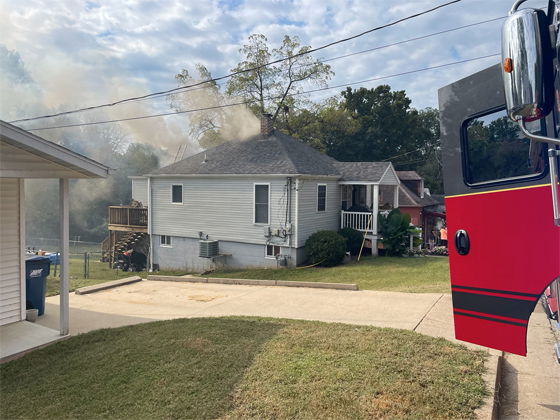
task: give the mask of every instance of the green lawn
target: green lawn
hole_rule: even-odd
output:
[[[227,277],[245,279],[263,279],[301,281],[351,283],[355,283],[362,289],[425,293],[431,292],[438,293],[450,293],[450,284],[448,258],[444,257],[366,257],[359,262],[355,262],[330,268],[311,267],[313,268],[277,269],[223,270],[211,273],[210,277]]]
[[[480,406],[487,392],[483,380],[485,353],[472,351],[451,342],[401,330],[317,322],[235,317],[220,318],[178,319],[86,333],[33,352],[20,359],[0,366],[0,418],[48,419],[69,418],[81,419],[118,418],[140,419],[181,418],[205,419],[272,418],[326,419],[399,418],[474,418],[474,410]]]
[[[78,288],[136,275],[146,278],[148,274],[146,271],[138,272],[124,272],[121,270],[110,269],[108,263],[103,263],[97,260],[90,260],[89,271],[89,278],[83,279],[84,267],[84,262],[83,258],[70,258],[69,264],[70,268],[69,276],[70,278],[70,292]],[[50,296],[59,294],[59,267],[57,267],[57,277],[53,278],[54,272],[54,266],[51,266],[50,275],[47,279],[47,296]],[[183,275],[188,273],[184,271],[168,271],[160,271],[160,275]]]

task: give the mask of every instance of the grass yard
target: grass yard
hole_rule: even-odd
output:
[[[444,257],[416,257],[412,258],[394,257],[365,257],[359,262],[355,262],[330,268],[313,267],[309,268],[277,269],[222,270],[210,274],[211,277],[227,277],[245,279],[263,279],[320,282],[355,283],[362,289],[424,293],[450,293],[450,284],[448,258]]]
[[[109,268],[109,264],[100,262],[100,261],[91,259],[89,267],[89,278],[83,279],[84,267],[84,262],[83,258],[70,258],[69,262],[70,292],[78,288],[136,275],[146,279],[148,274],[146,271],[138,272],[125,272]],[[57,277],[53,278],[54,272],[54,266],[51,266],[50,275],[47,279],[47,296],[50,296],[59,294],[59,267],[57,267]],[[165,275],[183,275],[188,273],[184,271],[161,271],[160,274]]]
[[[474,418],[474,410],[480,406],[487,392],[483,380],[485,353],[472,351],[448,341],[401,330],[315,322],[252,318],[198,318],[157,322],[116,329],[100,330],[80,335],[31,353],[20,359],[0,366],[1,401],[0,417],[33,419],[166,418],[227,419],[249,418],[350,419],[375,418]]]

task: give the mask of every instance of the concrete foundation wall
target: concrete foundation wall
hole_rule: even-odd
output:
[[[215,269],[226,268],[278,268],[277,259],[265,257],[265,245],[259,244],[252,244],[228,241],[219,241],[219,253],[228,255],[217,258],[199,258],[199,238],[190,238],[171,236],[171,246],[160,246],[160,235],[153,235],[153,263],[158,264],[160,269],[173,269],[197,272],[202,272]],[[288,266],[295,266],[301,260],[297,257],[303,255],[302,251],[282,246],[281,255],[288,255]]]

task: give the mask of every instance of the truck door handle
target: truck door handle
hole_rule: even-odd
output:
[[[551,186],[552,196],[553,211],[554,223],[556,226],[560,226],[560,205],[559,203],[560,199],[558,196],[558,173],[557,160],[560,155],[560,151],[551,147],[548,151]]]
[[[457,251],[460,255],[466,255],[469,253],[470,247],[470,241],[467,232],[464,230],[457,230],[454,239],[454,244]]]

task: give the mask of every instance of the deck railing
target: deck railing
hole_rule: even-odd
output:
[[[147,227],[148,221],[148,209],[146,208],[135,207],[125,206],[109,206],[109,225],[131,226],[136,227]]]
[[[341,213],[341,228],[352,228],[359,231],[363,232],[367,231],[371,233],[373,227],[374,221],[369,219],[373,216],[371,212],[352,212],[343,210]]]

